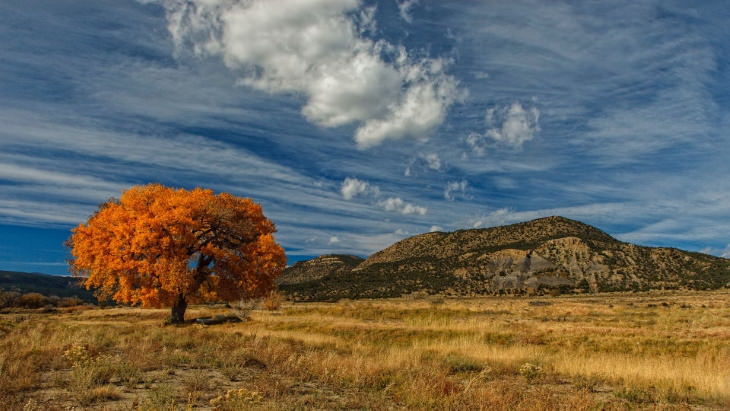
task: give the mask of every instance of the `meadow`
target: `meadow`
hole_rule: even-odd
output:
[[[170,311],[120,307],[114,308],[70,307],[48,312],[41,310],[15,310],[0,315],[0,403],[7,409],[29,410],[80,409],[178,410],[193,409],[237,410],[246,409],[502,409],[519,410],[728,409],[730,405],[730,290],[711,292],[665,292],[545,297],[422,298],[308,303],[284,302],[280,307],[256,308],[248,321],[207,326],[196,324],[164,325]],[[191,307],[187,318],[229,313],[231,309],[220,305]]]

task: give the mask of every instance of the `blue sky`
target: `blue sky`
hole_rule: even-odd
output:
[[[62,244],[73,226],[85,220],[99,203],[132,185],[153,182],[182,187],[204,186],[261,201],[292,261],[324,253],[367,255],[407,236],[429,231],[492,226],[559,214],[600,227],[620,239],[646,245],[671,246],[730,256],[730,91],[729,5],[725,2],[651,1],[416,1],[296,0],[24,1],[5,0],[0,9],[0,269],[64,274],[67,252]]]

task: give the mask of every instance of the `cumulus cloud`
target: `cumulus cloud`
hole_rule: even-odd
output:
[[[485,155],[487,151],[488,143],[487,138],[483,135],[479,133],[472,132],[464,140],[472,153],[480,157]]]
[[[328,241],[328,244],[335,244],[340,242],[339,238],[336,236],[331,236]]]
[[[535,134],[540,130],[539,125],[539,111],[536,107],[524,108],[519,102],[515,102],[508,107],[498,108],[491,108],[486,111],[485,118],[486,122],[491,128],[487,131],[486,135],[497,142],[514,147],[521,147],[525,142],[533,139]]]
[[[345,200],[350,200],[360,195],[379,192],[379,189],[375,186],[373,186],[367,182],[356,178],[352,178],[348,177],[342,183],[340,191],[342,195]]]
[[[432,225],[429,230],[429,232],[432,232],[443,231],[443,227],[436,225]]]
[[[444,190],[444,198],[450,201],[454,201],[458,194],[465,195],[468,184],[467,180],[458,181],[448,182]]]
[[[398,197],[390,197],[378,203],[384,210],[392,212],[396,212],[407,215],[413,214],[424,215],[427,213],[427,208],[408,203]]]
[[[453,76],[445,74],[446,60],[438,58],[413,58],[404,47],[393,45],[384,40],[376,41],[362,35],[374,25],[372,9],[363,8],[358,0],[250,0],[163,0],[167,11],[168,27],[177,50],[192,50],[196,55],[218,57],[240,77],[240,84],[272,94],[284,93],[303,96],[306,101],[301,111],[308,121],[328,128],[357,123],[354,139],[360,148],[375,146],[388,139],[425,138],[444,121],[448,108],[463,96]]]
[[[413,176],[429,170],[436,171],[443,171],[446,166],[445,162],[441,159],[439,155],[435,153],[430,153],[428,154],[422,154],[417,157],[412,158],[409,162],[404,171],[404,175],[407,177]]]
[[[402,0],[400,1],[396,0],[401,18],[410,24],[413,22],[413,18],[411,14],[412,8],[416,6],[419,2],[419,0]]]
[[[407,202],[398,197],[389,197],[383,200],[377,201],[381,197],[381,193],[379,187],[362,180],[348,177],[343,182],[340,189],[340,192],[345,200],[350,200],[359,196],[368,196],[375,200],[378,206],[389,212],[396,212],[407,215],[415,214],[418,215],[424,215],[428,212],[426,207],[418,206]]]
[[[427,154],[423,157],[425,161],[428,168],[438,171],[441,170],[443,165],[441,160],[438,154],[432,153],[431,154]]]
[[[540,111],[535,107],[525,107],[519,102],[515,102],[508,106],[488,108],[485,113],[485,121],[487,128],[485,133],[471,132],[463,140],[468,148],[471,155],[481,157],[485,155],[490,147],[496,144],[516,148],[521,148],[525,142],[532,140],[540,130],[539,123]],[[463,156],[467,158],[467,152]]]

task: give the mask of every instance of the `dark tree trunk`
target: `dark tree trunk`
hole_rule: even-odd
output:
[[[173,324],[180,324],[184,323],[184,315],[187,307],[187,303],[184,296],[180,294],[177,300],[171,309],[171,313],[170,322]]]

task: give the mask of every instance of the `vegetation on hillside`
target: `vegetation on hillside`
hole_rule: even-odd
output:
[[[14,292],[19,294],[36,293],[42,294],[47,297],[57,297],[61,298],[70,297],[79,298],[86,302],[92,302],[96,301],[91,292],[83,288],[80,284],[80,279],[66,276],[58,276],[35,273],[30,273],[6,271],[0,271],[0,289],[9,292]]]
[[[426,233],[402,240],[374,254],[347,272],[345,264],[335,267],[318,259],[307,261],[285,271],[280,288],[294,299],[308,301],[335,301],[341,298],[371,298],[404,296],[413,293],[471,296],[504,294],[519,295],[549,294],[572,292],[644,291],[654,289],[684,289],[707,290],[730,286],[730,260],[703,254],[668,248],[644,247],[618,241],[602,231],[580,222],[560,217],[548,217],[517,224],[484,229],[461,230],[451,233]],[[300,267],[307,267],[308,276],[302,276]]]

